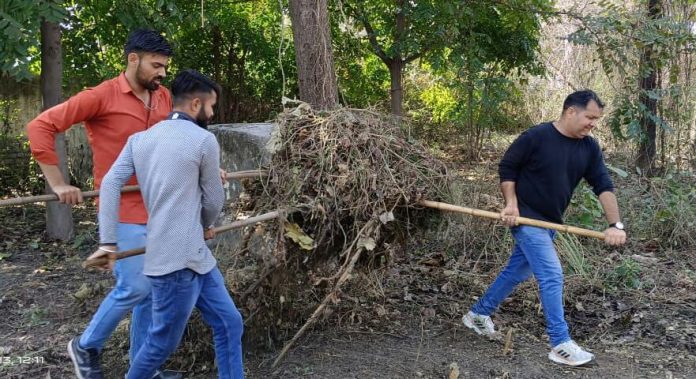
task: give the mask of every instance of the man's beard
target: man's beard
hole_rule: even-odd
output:
[[[208,122],[209,124],[209,118],[206,117],[203,107],[202,107],[197,115],[195,120],[196,124],[203,128],[207,130]]]
[[[143,76],[140,67],[140,62],[136,71],[136,80],[140,85],[148,90],[153,91],[157,90],[159,88],[159,84],[155,81],[158,80],[161,82],[163,78],[161,76],[157,76],[151,80],[149,80]]]

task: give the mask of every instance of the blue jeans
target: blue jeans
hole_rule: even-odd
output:
[[[130,342],[129,357],[131,362],[144,342],[151,319],[152,312],[150,290],[150,283],[143,273],[144,255],[140,255],[121,260],[117,260],[113,272],[116,279],[116,284],[100,305],[80,339],[78,344],[83,348],[94,348],[100,351],[106,341],[129,311],[133,310],[130,329]],[[145,246],[147,234],[146,225],[119,223],[117,231],[117,241],[119,252]]]
[[[567,324],[564,318],[563,299],[563,270],[553,243],[556,231],[530,226],[519,226],[510,228],[515,242],[513,252],[507,265],[483,296],[471,309],[475,313],[483,315],[491,315],[505,298],[509,296],[516,286],[527,279],[533,274],[538,282],[541,301],[547,325],[547,330],[552,347],[571,340]]]
[[[216,267],[206,274],[199,274],[189,269],[180,270],[161,276],[149,276],[152,286],[153,320],[145,342],[133,361],[127,374],[127,379],[136,379],[151,378],[157,368],[163,364],[171,353],[175,351],[183,335],[188,320],[194,307],[199,309],[205,322],[212,328],[219,378],[227,379],[229,378],[240,379],[244,377],[241,340],[243,329],[242,317],[226,289],[220,270]]]

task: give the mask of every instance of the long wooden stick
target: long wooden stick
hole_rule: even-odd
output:
[[[516,217],[517,224],[535,226],[570,233],[572,234],[604,240],[604,233],[592,230],[571,226],[559,224],[523,217]],[[440,210],[468,214],[474,216],[500,220],[500,213],[464,207],[454,205],[446,203],[427,200],[422,200],[418,203],[423,206]]]
[[[349,278],[355,264],[362,254],[364,248],[360,247],[355,252],[348,265],[338,280],[333,290],[326,296],[322,302],[316,309],[311,316],[289,342],[287,342],[276,359],[274,361],[271,367],[276,367],[278,363],[282,360],[292,346],[316,320],[322,313],[331,300],[336,298],[338,292],[343,283]]]
[[[365,249],[363,246],[358,246],[348,264],[340,274],[338,279],[333,289],[323,300],[310,317],[301,328],[293,337],[290,341],[286,343],[284,347],[274,361],[271,367],[276,367],[278,363],[282,360],[292,346],[317,319],[328,305],[330,301],[336,299],[341,287],[346,280],[350,278],[350,275],[356,263]],[[348,249],[350,251],[355,245],[364,231],[372,228],[373,222],[369,220],[358,233],[358,237],[354,241]]]
[[[231,223],[214,228],[216,234],[225,232],[253,224],[278,218],[283,214],[283,210],[278,210],[241,220],[235,221]],[[146,253],[145,252],[145,247],[143,247],[116,253],[109,253],[109,258],[87,259],[83,262],[82,266],[85,268],[99,266],[105,264],[110,257],[112,259],[118,260]]]
[[[57,201],[59,197],[55,194],[51,193],[51,194],[32,196],[12,198],[8,199],[0,200],[0,207],[5,206],[23,205],[26,204],[41,202]],[[92,190],[90,191],[83,191],[82,195],[84,199],[98,197],[99,195],[99,190]],[[140,189],[138,185],[129,185],[123,187],[121,191],[123,193],[139,191]]]
[[[0,200],[0,207],[7,206],[20,205],[39,202],[57,201],[59,197],[55,194],[47,194],[43,195],[22,197]],[[226,179],[229,180],[264,176],[267,172],[260,170],[248,170],[244,171],[232,172],[226,174]],[[98,197],[99,195],[99,190],[93,190],[91,191],[83,191],[82,195],[84,199]],[[122,193],[138,191],[141,189],[136,185],[131,185],[122,187]]]

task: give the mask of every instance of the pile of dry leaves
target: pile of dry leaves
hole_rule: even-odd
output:
[[[304,323],[302,331],[320,317],[330,303],[338,300],[341,284],[348,279],[357,262],[379,263],[388,258],[389,252],[408,229],[436,211],[422,209],[416,203],[422,199],[438,200],[444,198],[448,187],[446,166],[431,156],[423,145],[406,138],[401,120],[374,111],[343,108],[328,112],[316,112],[302,102],[297,108],[287,110],[278,117],[276,130],[268,146],[272,154],[264,177],[244,182],[244,192],[237,203],[237,215],[256,215],[279,209],[285,210],[285,216],[279,220],[247,228],[243,234],[243,242],[236,252],[224,252],[218,256],[236,302],[245,315],[246,337],[253,345],[263,344],[275,349],[277,342],[286,341]]]

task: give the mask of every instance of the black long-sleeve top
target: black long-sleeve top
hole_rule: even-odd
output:
[[[537,125],[524,132],[513,142],[504,155],[499,165],[500,182],[511,181],[516,183],[515,188],[520,216],[558,223],[562,223],[562,216],[570,202],[574,190],[583,177],[588,182],[596,195],[615,189],[605,165],[601,150],[596,140],[590,136],[579,139],[564,136],[549,122]]]

